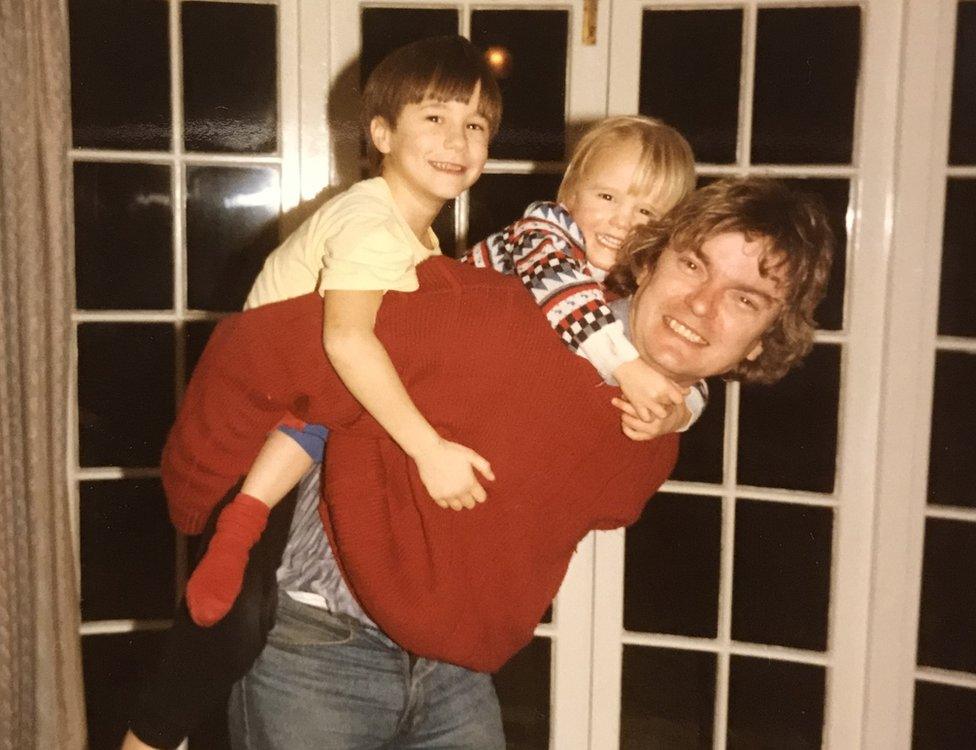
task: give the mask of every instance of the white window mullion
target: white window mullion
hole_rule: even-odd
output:
[[[593,644],[591,690],[592,709],[590,750],[601,750],[619,746],[624,623],[623,618],[624,596],[625,530],[595,532],[595,554],[593,584]]]
[[[341,32],[337,34],[333,25],[346,22],[342,15],[354,3],[324,2],[320,0],[294,0],[295,5],[288,11],[289,27],[294,29],[297,23],[296,36],[291,36],[291,44],[297,44],[297,50],[288,51],[288,58],[298,69],[282,74],[289,76],[289,95],[296,95],[292,88],[297,85],[298,109],[298,137],[300,200],[304,202],[314,200],[326,186],[339,184],[338,171],[332,155],[333,141],[341,135],[331,133],[326,113],[344,94],[333,90],[333,76],[338,70],[336,56],[336,40],[344,38]],[[281,234],[286,237],[298,224],[292,225],[286,215]],[[294,113],[294,103],[288,109]],[[297,12],[297,20],[291,18]]]
[[[743,9],[742,50],[740,77],[739,112],[737,147],[737,166],[741,169],[748,168],[751,159],[752,118],[754,91],[755,49],[757,18],[757,10],[754,3],[748,3]]]
[[[885,334],[890,344],[884,351],[880,422],[885,426],[878,444],[876,502],[878,507],[873,560],[873,597],[870,612],[862,746],[907,750],[911,745],[918,620],[926,507],[928,458],[942,239],[956,7],[956,0],[932,0],[925,4],[906,1],[900,14],[904,24],[900,89],[897,104],[898,138],[893,160],[898,166],[891,202],[890,285]]]
[[[899,83],[902,0],[875,0],[861,6],[861,71],[857,89],[853,159],[857,172],[852,182],[848,248],[837,248],[847,256],[845,326],[848,338],[842,349],[841,394],[836,493],[839,501],[834,518],[829,645],[832,666],[827,672],[824,740],[825,748],[859,747],[864,718],[865,662],[869,635],[865,624],[871,599],[871,538],[875,523],[876,455],[870,448],[881,440],[880,405],[881,359],[884,342],[884,311],[890,246],[891,196],[894,182],[895,102]]]
[[[186,312],[186,290],[185,207],[184,172],[182,163],[184,132],[182,50],[181,19],[181,3],[177,0],[170,0],[169,7],[170,75],[171,85],[170,96],[172,135],[171,150],[172,166],[171,173],[174,263],[173,292],[173,307],[178,317]],[[178,325],[176,341],[177,361],[182,360],[179,351],[183,349],[181,342],[182,325]],[[176,392],[178,400],[182,393],[182,379],[177,372]]]
[[[549,635],[552,640],[551,654],[550,747],[571,750],[585,750],[592,747],[589,743],[591,721],[590,712],[591,685],[589,679],[592,661],[591,637],[594,617],[598,614],[593,605],[593,570],[595,554],[595,540],[592,532],[579,543],[554,603],[553,625],[539,625],[536,635]]]
[[[726,410],[724,418],[723,471],[723,494],[721,500],[721,529],[717,635],[715,640],[716,646],[716,674],[713,728],[713,749],[721,750],[726,746],[731,655],[730,651],[734,565],[735,522],[737,501],[736,488],[738,446],[738,430],[741,387],[736,381],[726,384]]]
[[[172,205],[173,249],[173,308],[176,318],[174,325],[174,394],[177,408],[182,400],[186,378],[186,358],[185,327],[187,307],[186,196],[186,168],[184,162],[183,58],[181,24],[181,13],[182,3],[177,0],[170,0],[169,11],[169,48],[170,60],[172,141],[171,146],[172,166],[170,170]],[[175,599],[178,603],[189,574],[187,559],[187,539],[185,535],[174,531],[175,537],[174,553]]]

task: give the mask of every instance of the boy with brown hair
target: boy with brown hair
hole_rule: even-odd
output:
[[[490,139],[498,129],[502,106],[499,88],[480,51],[461,36],[426,37],[393,51],[370,74],[363,95],[363,124],[370,162],[380,175],[355,184],[316,211],[285,243],[315,249],[303,268],[292,263],[277,265],[272,255],[248,299],[246,308],[309,293],[308,277],[316,279],[324,310],[321,337],[331,365],[349,390],[415,462],[429,494],[437,499],[485,495],[473,471],[492,479],[489,463],[472,450],[441,437],[411,401],[373,327],[385,292],[417,290],[416,265],[441,252],[431,224],[445,203],[471,186],[483,171]],[[211,625],[221,619],[239,592],[248,551],[264,530],[271,505],[286,494],[308,467],[308,456],[299,443],[280,430],[273,430],[240,493],[223,509],[204,564],[196,569],[205,595],[195,597],[192,579],[186,595],[195,623]],[[175,746],[198,718],[196,702],[216,700],[254,659],[211,660],[206,675],[194,670],[206,637],[190,629],[180,631],[185,642],[170,645],[169,662],[151,687],[125,741],[126,748]],[[227,595],[215,598],[209,595],[214,586]],[[228,423],[234,423],[234,412],[227,412]]]
[[[309,292],[308,278],[315,278],[324,306],[322,342],[330,362],[349,390],[417,465],[421,480],[436,503],[474,505],[487,495],[474,472],[493,480],[489,462],[472,450],[439,434],[412,402],[372,328],[385,293],[417,290],[416,265],[441,252],[431,225],[444,204],[471,186],[484,170],[489,140],[497,130],[501,113],[500,91],[481,53],[462,36],[427,38],[401,48],[384,58],[368,78],[364,91],[362,120],[370,162],[380,175],[357,183],[315,212],[268,260],[246,303],[248,308]],[[310,464],[301,444],[305,427],[285,422],[285,432],[274,430],[236,498],[224,509],[206,555],[189,581],[186,598],[195,623],[211,626],[228,612],[240,589],[247,553],[266,525],[269,510],[297,483]],[[290,425],[297,442],[286,435]]]

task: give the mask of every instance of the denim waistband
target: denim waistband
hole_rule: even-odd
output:
[[[393,641],[381,631],[345,613],[336,613],[324,608],[305,603],[294,599],[285,589],[278,589],[278,607],[308,622],[327,624],[339,624],[348,628],[355,634],[374,640],[389,648],[398,650],[412,656]]]

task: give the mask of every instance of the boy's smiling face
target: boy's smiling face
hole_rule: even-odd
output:
[[[373,141],[378,151],[384,155],[381,172],[395,196],[408,194],[412,201],[432,206],[436,212],[443,203],[456,197],[475,182],[483,170],[487,157],[490,129],[487,119],[479,113],[480,87],[476,86],[468,102],[440,101],[430,98],[403,106],[394,127],[381,117],[373,118],[370,130]]]
[[[593,157],[566,202],[566,206],[583,233],[587,260],[592,266],[608,271],[616,261],[618,251],[632,228],[645,223],[658,214],[650,196],[633,191],[636,175],[641,165],[641,150],[637,143],[625,140],[604,146]]]

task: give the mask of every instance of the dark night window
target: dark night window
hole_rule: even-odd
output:
[[[184,3],[181,12],[183,52],[183,82],[185,129],[185,146],[188,151],[251,153],[269,153],[277,150],[277,31],[276,6],[222,3]]]
[[[730,163],[735,161],[738,123],[742,28],[742,11],[738,9],[724,10],[644,11],[643,18],[639,112],[643,114],[658,117],[676,128],[690,141],[698,163]]]
[[[852,158],[855,97],[860,58],[861,17],[859,7],[828,7],[824,8],[759,8],[757,29],[755,91],[753,110],[752,159],[756,163],[782,163],[849,164]]]
[[[168,3],[163,0],[72,0],[69,4],[70,31],[73,145],[77,148],[168,150],[171,144],[170,70],[169,65]]]

